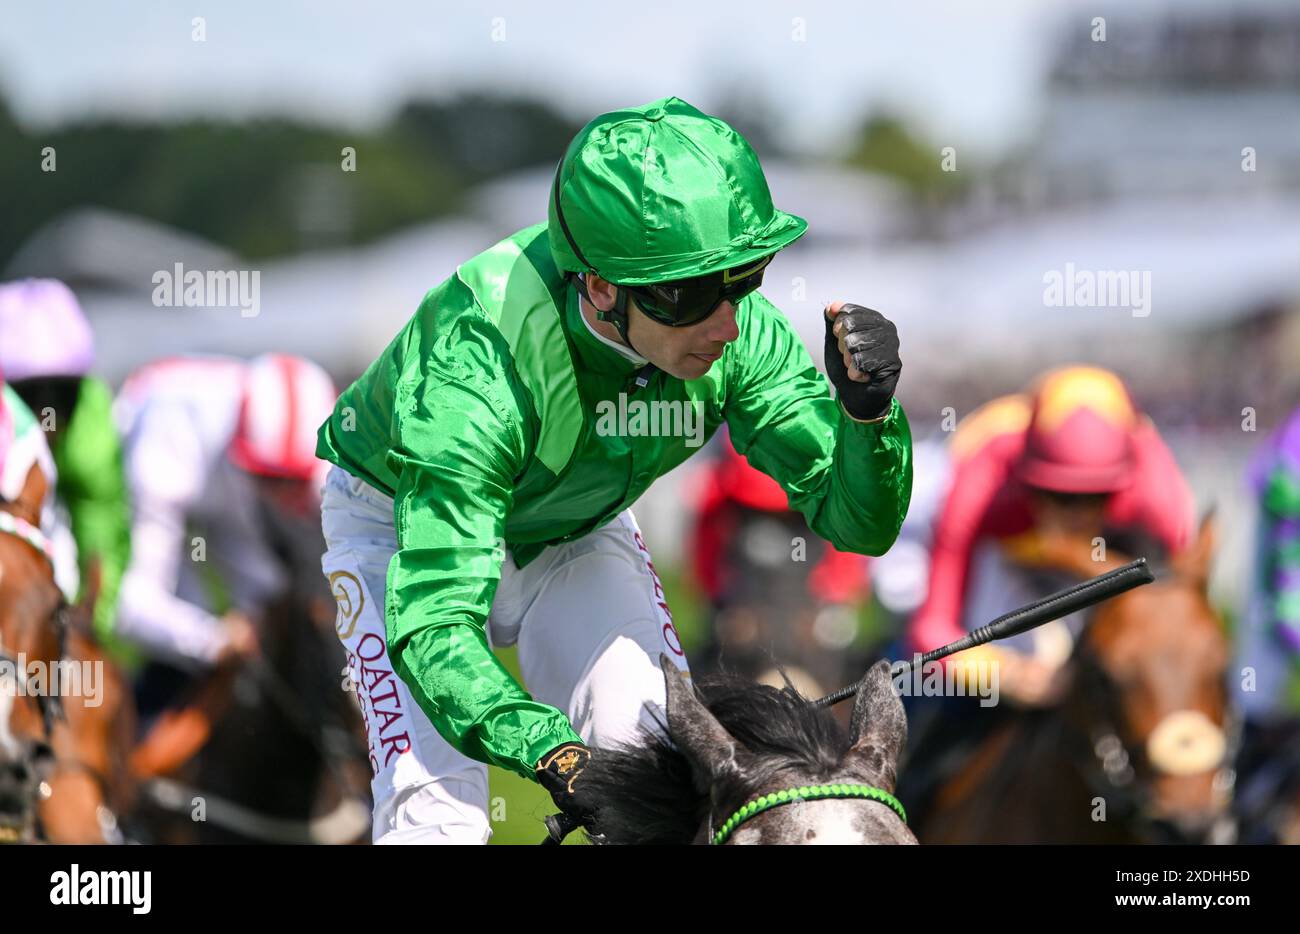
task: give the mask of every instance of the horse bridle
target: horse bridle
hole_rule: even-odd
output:
[[[1000,639],[1009,638],[1154,580],[1145,558],[1138,558],[1120,567],[1063,589],[1003,615],[957,640],[919,656],[906,666],[929,663],[957,652]],[[873,786],[855,785],[815,785],[785,789],[765,795],[748,803],[731,815],[715,833],[711,814],[708,825],[709,843],[723,843],[742,824],[763,811],[795,801],[823,798],[866,798],[887,805],[906,821],[902,805],[889,793]],[[563,812],[545,818],[549,833],[543,845],[557,845],[577,824],[577,820]],[[857,695],[866,679],[864,678],[811,702],[814,707],[827,707]]]
[[[892,794],[878,787],[858,784],[842,784],[837,783],[793,787],[769,793],[752,800],[735,811],[716,831],[712,831],[712,814],[710,820],[709,841],[711,845],[722,845],[743,824],[759,814],[777,807],[801,801],[832,799],[862,799],[876,801],[889,807],[906,824],[906,812],[902,805]]]
[[[1133,761],[1142,754],[1131,750],[1110,711],[1102,711],[1094,728],[1083,737],[1092,755],[1077,756],[1077,746],[1072,746],[1071,756],[1086,783],[1099,795],[1118,797],[1124,811],[1143,821],[1151,821],[1151,816],[1147,808],[1149,795],[1146,789],[1137,784],[1137,771]],[[1242,739],[1242,718],[1239,711],[1230,705],[1226,712],[1224,728],[1226,743],[1222,760],[1215,772],[1214,783],[1216,788],[1231,796],[1236,780],[1235,763]],[[1090,653],[1084,653],[1080,659],[1083,669],[1104,685],[1110,681],[1099,661]]]
[[[10,513],[0,510],[0,532],[17,537],[35,549],[54,567],[53,547],[48,537],[31,523]],[[52,743],[55,720],[65,719],[64,709],[58,694],[37,693],[34,698],[41,716],[43,739],[47,747]],[[57,642],[57,659],[62,660],[65,655],[68,626],[66,613],[68,608],[62,597],[53,617]],[[21,677],[19,660],[5,651],[0,643],[0,660],[12,666],[15,678]],[[48,797],[48,785],[42,781],[36,785],[32,805],[44,797]],[[0,843],[18,842],[17,837],[11,841],[0,836]]]
[[[1143,557],[1094,578],[1077,583],[1010,612],[954,642],[931,651],[915,660],[924,664],[965,649],[1022,633],[1046,622],[1093,605],[1101,600],[1151,582],[1154,578]],[[889,806],[906,823],[906,815],[902,806],[892,794],[874,786],[856,785],[817,785],[786,789],[768,794],[748,803],[731,815],[718,831],[713,832],[710,818],[710,843],[723,843],[739,826],[759,813],[794,801],[827,798],[867,798]],[[862,685],[860,681],[811,702],[818,707],[827,707],[856,695]]]

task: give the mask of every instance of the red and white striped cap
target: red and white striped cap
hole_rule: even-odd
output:
[[[317,364],[303,358],[284,354],[264,354],[248,363],[238,428],[230,449],[231,459],[243,469],[258,475],[304,480],[319,476],[321,463],[315,456],[317,429],[330,414],[337,396],[332,380]]]

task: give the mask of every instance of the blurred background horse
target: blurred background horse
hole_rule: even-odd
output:
[[[149,801],[141,818],[147,836],[162,843],[351,843],[369,839],[369,767],[358,710],[348,691],[344,655],[333,633],[334,603],[318,567],[324,540],[316,517],[276,497],[274,484],[259,487],[262,525],[273,553],[284,563],[290,585],[267,606],[259,628],[260,652],[252,658],[224,663],[190,687],[179,703],[163,713],[133,753],[132,767],[145,782]]]
[[[1235,830],[1230,812],[1237,720],[1228,697],[1227,668],[1230,654],[1226,635],[1204,592],[1214,542],[1212,524],[1205,522],[1194,545],[1161,572],[1155,583],[1101,604],[1085,624],[1064,672],[1068,686],[1060,702],[1037,709],[1000,710],[997,724],[970,754],[964,768],[944,782],[916,826],[921,842],[958,843],[1180,843],[1232,842]],[[1121,565],[1125,559],[1113,553],[1099,568],[1085,545],[1077,550],[1080,578]]]

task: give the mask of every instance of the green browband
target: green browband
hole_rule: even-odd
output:
[[[877,787],[857,784],[827,784],[796,787],[770,793],[749,802],[734,813],[716,832],[711,841],[713,845],[722,845],[737,828],[755,815],[776,807],[798,801],[857,798],[874,800],[889,806],[906,823],[906,814],[902,804],[891,794]]]

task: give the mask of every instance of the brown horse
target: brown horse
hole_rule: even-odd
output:
[[[77,671],[82,679],[82,690],[61,698],[63,717],[54,722],[51,739],[55,759],[47,783],[49,794],[42,800],[39,815],[47,839],[54,843],[112,843],[125,842],[117,819],[133,809],[137,789],[127,765],[135,730],[135,708],[131,690],[120,670],[101,650],[90,632],[95,587],[91,594],[67,612],[68,626],[61,663],[66,671]]]
[[[316,514],[291,507],[274,485],[257,486],[263,535],[285,571],[286,589],[263,608],[259,622],[260,653],[253,659],[227,661],[197,678],[182,693],[180,700],[160,715],[130,756],[130,767],[142,786],[142,803],[133,826],[147,841],[163,843],[352,843],[368,838],[370,770],[355,698],[344,689],[345,656],[334,633],[335,605],[318,567],[324,544]]]
[[[36,801],[43,775],[53,755],[48,739],[53,712],[46,700],[26,689],[28,664],[53,665],[61,655],[56,617],[62,602],[48,557],[32,542],[16,534],[0,533],[0,660],[8,669],[0,680],[0,842],[18,842],[34,839],[36,832]],[[14,502],[0,504],[0,510],[35,529],[48,484],[40,468],[32,467],[19,497]]]
[[[33,541],[16,534],[0,534],[0,653],[15,679],[0,687],[0,841],[21,842],[42,838],[53,843],[99,843],[116,841],[115,809],[126,807],[130,794],[123,759],[131,720],[129,697],[114,667],[104,659],[90,640],[69,622],[89,613],[88,605],[67,608],[54,581],[51,561]],[[35,529],[48,483],[39,468],[33,467],[18,499],[0,505],[0,510]]]
[[[943,785],[916,830],[925,843],[1045,843],[1230,842],[1234,828],[1229,814],[1234,723],[1227,697],[1226,670],[1230,654],[1227,639],[1205,593],[1214,538],[1212,520],[1204,521],[1194,544],[1154,583],[1101,604],[1083,630],[1068,664],[1069,688],[1058,706],[1012,713],[976,749],[960,774]],[[1071,570],[1087,578],[1125,562],[1118,555],[1098,565],[1082,547]]]

